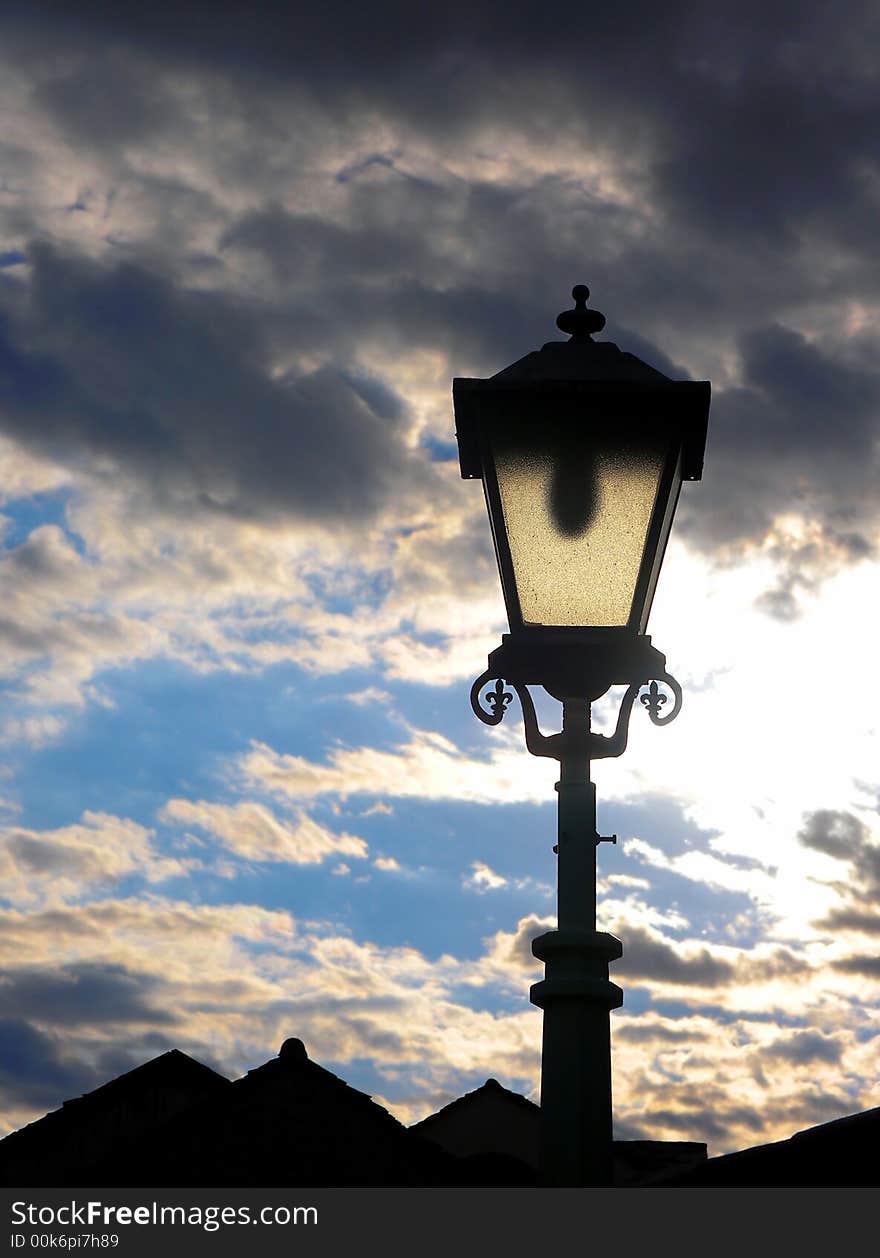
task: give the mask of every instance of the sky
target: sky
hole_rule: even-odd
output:
[[[626,995],[612,1019],[615,1136],[706,1141],[717,1155],[880,1104],[880,783],[875,619],[880,585],[880,347],[878,7],[817,1],[555,7],[518,2],[213,6],[30,3],[2,6],[0,170],[0,805],[0,1133],[174,1046],[235,1078],[298,1035],[313,1058],[412,1123],[489,1078],[538,1100],[541,1022],[527,989],[542,976],[529,942],[555,924],[555,763],[527,755],[517,714],[488,730],[470,712],[468,690],[507,627],[480,486],[459,476],[450,392],[453,376],[488,377],[551,339],[573,284],[588,283],[610,340],[673,377],[713,383],[704,480],[684,487],[648,630],[685,690],[681,717],[661,730],[635,711],[626,755],[596,765],[600,831],[620,838],[599,848],[599,925],[624,943],[611,975]],[[596,705],[596,729],[613,722],[615,694]],[[538,701],[544,730],[559,728],[555,704]]]

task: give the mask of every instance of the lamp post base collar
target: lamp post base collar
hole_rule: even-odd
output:
[[[530,986],[529,997],[531,1003],[543,1010],[562,1001],[586,1002],[608,1010],[620,1008],[624,1002],[624,995],[622,989],[607,979],[581,977],[547,978]]]
[[[622,957],[623,947],[621,941],[609,933],[598,931],[568,930],[554,930],[537,937],[532,941],[531,950],[536,959],[551,963],[558,958],[569,957],[607,964]]]
[[[617,938],[604,932],[567,930],[549,932],[532,941],[532,953],[545,963],[545,979],[530,987],[530,1001],[542,1009],[561,1000],[587,1002],[609,1010],[623,1005],[623,991],[608,979],[608,963],[623,956],[623,946]]]

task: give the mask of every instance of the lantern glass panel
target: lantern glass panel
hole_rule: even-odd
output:
[[[535,426],[517,422],[493,425],[490,441],[504,525],[524,625],[613,627],[628,626],[665,464],[670,454],[670,435],[646,425],[591,424],[587,443],[582,430],[569,422],[548,420],[536,431]]]

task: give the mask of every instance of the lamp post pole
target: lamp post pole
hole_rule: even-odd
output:
[[[597,647],[585,658],[577,644],[570,654],[557,642],[549,664],[546,651],[522,651],[508,635],[489,658],[489,668],[472,684],[471,705],[484,724],[497,725],[504,717],[515,692],[522,708],[528,752],[559,760],[557,860],[557,928],[533,940],[532,953],[545,964],[545,978],[530,989],[530,1000],[543,1010],[539,1183],[551,1187],[610,1186],[613,1182],[610,1011],[623,1003],[623,991],[609,980],[608,965],[624,952],[618,938],[596,929],[596,852],[604,838],[596,830],[596,789],[590,778],[591,760],[621,755],[626,748],[630,715],[636,696],[647,686],[641,700],[654,724],[665,725],[675,718],[681,706],[681,687],[665,668],[665,658],[645,638],[628,649],[603,654]],[[620,703],[615,730],[608,736],[591,732],[591,702],[625,675],[634,677]],[[540,731],[528,684],[538,677],[562,705],[562,731],[548,736]],[[649,677],[659,678],[675,695],[671,711],[661,716],[666,697]],[[493,678],[495,686],[483,695]],[[578,675],[580,688],[571,682]]]
[[[552,1186],[609,1186],[612,1182],[612,1114],[610,1034],[610,1010],[623,1004],[622,990],[608,980],[608,963],[622,955],[622,946],[613,936],[596,930],[596,853],[601,839],[596,830],[596,793],[590,778],[590,701],[582,697],[564,699],[558,802],[557,879],[557,929],[536,939],[531,947],[535,956],[545,963],[545,979],[531,988],[530,999],[543,1010],[540,1183]]]

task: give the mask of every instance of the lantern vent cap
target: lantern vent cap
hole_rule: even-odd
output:
[[[590,291],[586,285],[575,285],[572,292],[576,308],[561,313],[555,321],[560,330],[570,333],[569,341],[551,341],[492,376],[492,382],[591,381],[656,384],[669,382],[669,377],[611,342],[593,342],[593,333],[601,331],[606,324],[605,315],[585,307]]]
[[[590,290],[586,285],[578,284],[573,287],[571,295],[575,302],[575,309],[561,312],[556,320],[556,325],[560,330],[569,334],[572,341],[592,343],[592,333],[601,332],[607,322],[604,314],[587,308],[586,303],[590,295]]]

